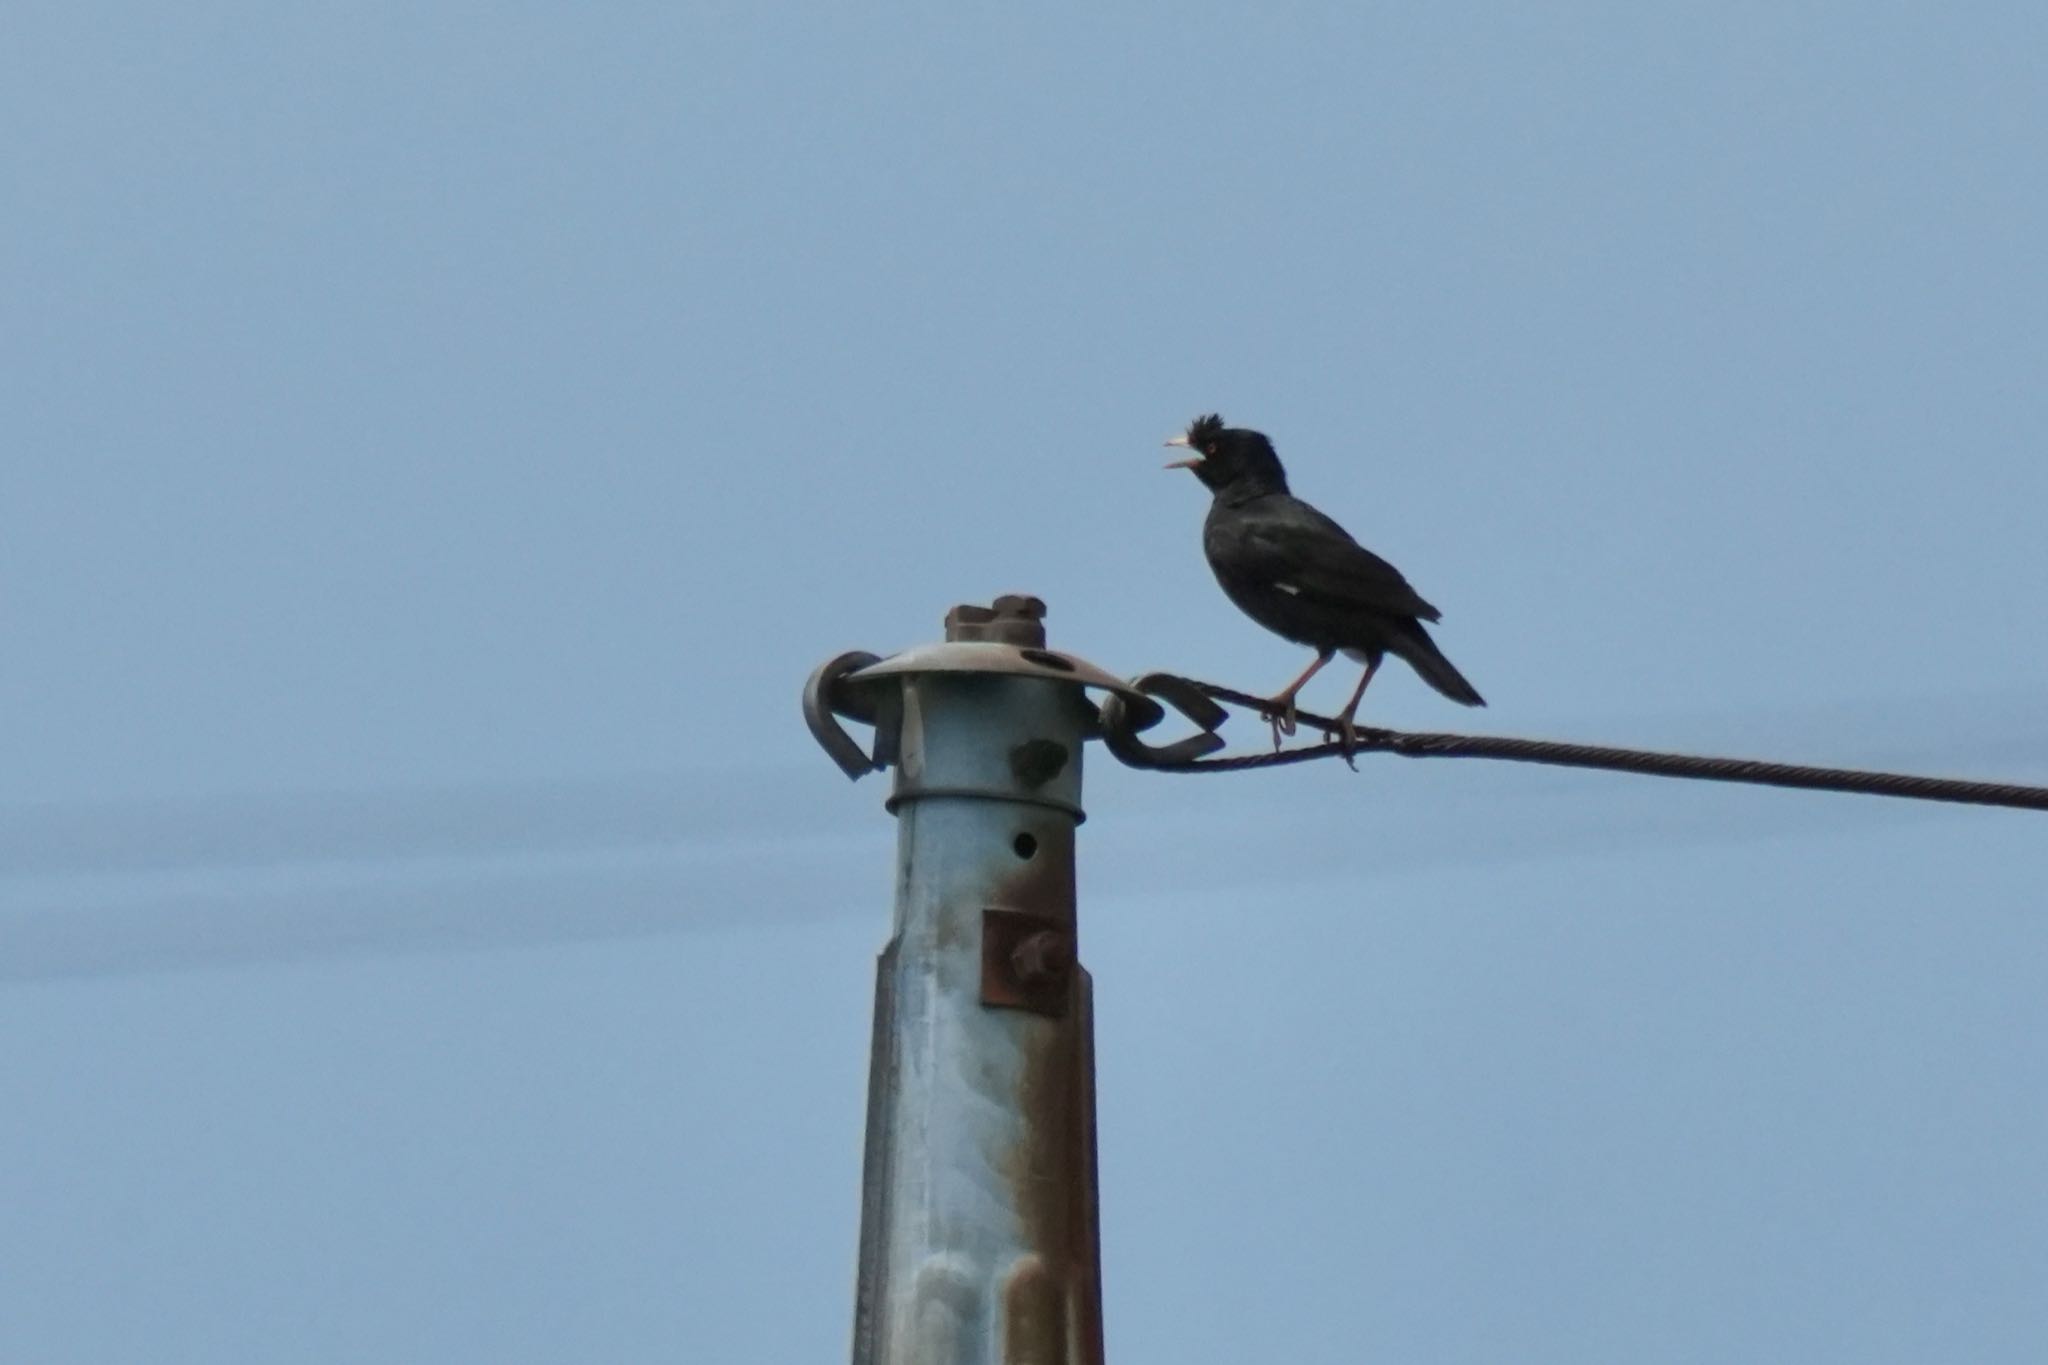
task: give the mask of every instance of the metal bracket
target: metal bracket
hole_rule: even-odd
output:
[[[983,910],[982,943],[981,1003],[990,1007],[1022,1009],[1051,1017],[1061,1017],[1067,1012],[1074,961],[1071,929],[1060,921],[1027,911],[992,907]]]
[[[825,751],[849,778],[856,780],[868,772],[880,770],[883,765],[862,748],[839,724],[835,714],[843,710],[843,703],[834,695],[841,680],[853,673],[879,661],[879,656],[863,651],[851,651],[840,655],[821,665],[809,678],[803,691],[803,715],[811,733]]]
[[[1137,738],[1137,731],[1149,723],[1127,705],[1123,692],[1111,693],[1101,704],[1101,721],[1105,744],[1125,764],[1140,768],[1178,768],[1225,747],[1226,741],[1215,732],[1228,719],[1228,712],[1221,705],[1177,675],[1155,672],[1133,679],[1129,686],[1146,697],[1159,697],[1201,728],[1200,732],[1167,745],[1155,746]]]

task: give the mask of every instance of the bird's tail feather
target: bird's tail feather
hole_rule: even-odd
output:
[[[1391,649],[1410,664],[1420,676],[1436,690],[1450,699],[1469,706],[1483,706],[1487,703],[1442,652],[1420,624],[1416,625],[1391,645]]]

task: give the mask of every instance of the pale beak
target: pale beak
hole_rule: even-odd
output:
[[[1163,467],[1168,469],[1192,468],[1201,463],[1201,456],[1194,456],[1189,458],[1170,462]],[[1186,435],[1182,434],[1168,439],[1163,444],[1169,447],[1188,447],[1190,443]]]

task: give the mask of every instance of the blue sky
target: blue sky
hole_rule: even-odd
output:
[[[1263,691],[1303,662],[1230,609],[1199,559],[1200,488],[1160,469],[1160,439],[1206,409],[1272,433],[1301,491],[1398,564],[1446,614],[1438,639],[1494,705],[1475,718],[1390,668],[1367,719],[2048,781],[2046,164],[2048,22],[2030,5],[1038,7],[199,5],[18,5],[1,48],[1,460],[0,651],[0,1341],[37,1362],[802,1360],[844,1352],[850,1324],[871,960],[886,930],[892,832],[875,783],[847,786],[801,730],[795,692],[822,658],[933,639],[948,605],[1026,589],[1049,601],[1052,642],[1123,674],[1166,667]],[[1081,868],[1085,957],[1097,977],[1108,1346],[1116,1361],[2037,1361],[2048,1346],[2048,1022],[2040,817],[1497,767],[1370,762],[1220,780],[1133,774],[1092,753]]]

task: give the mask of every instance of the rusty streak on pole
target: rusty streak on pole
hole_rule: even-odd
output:
[[[1081,744],[1097,727],[1085,688],[1102,688],[1152,704],[1092,664],[1044,649],[1043,603],[1005,596],[991,608],[961,607],[948,614],[946,642],[878,661],[867,655],[842,656],[814,674],[805,705],[814,733],[850,774],[891,763],[899,841],[894,932],[878,963],[853,1360],[856,1365],[1101,1365],[1102,1349],[1090,977],[1077,960],[1073,835],[1081,819]],[[832,719],[832,711],[877,725],[876,759],[870,763]]]

